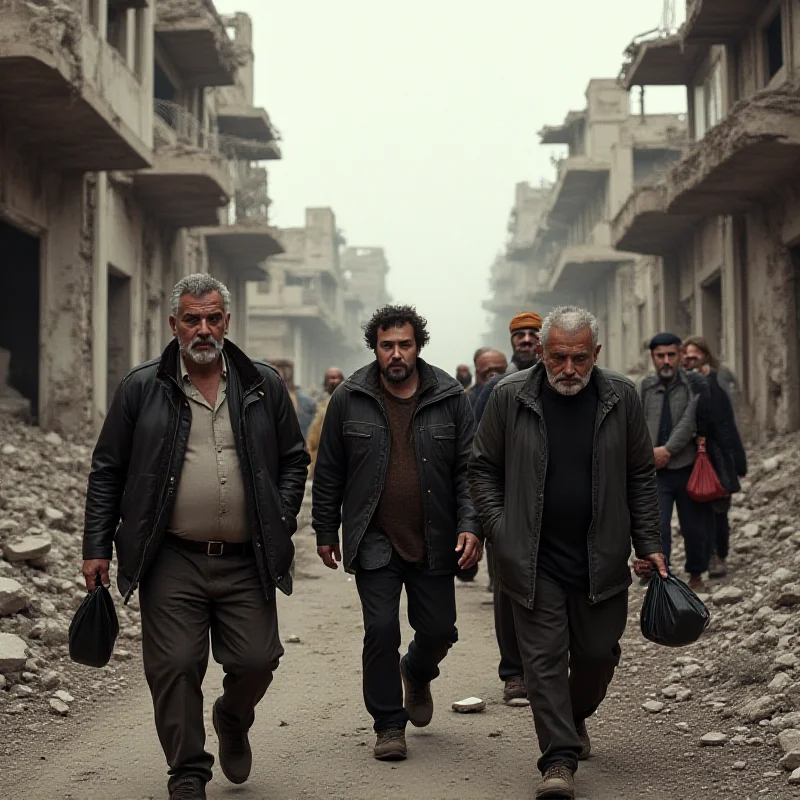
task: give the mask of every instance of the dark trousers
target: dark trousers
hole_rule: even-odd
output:
[[[218,709],[220,721],[227,728],[248,730],[254,722],[254,708],[267,691],[284,651],[279,640],[276,604],[265,596],[253,555],[213,556],[185,551],[166,542],[159,553],[155,564],[142,582],[140,596],[145,674],[153,697],[156,729],[170,769],[171,785],[179,777],[194,775],[206,781],[210,780],[214,758],[205,749],[202,683],[209,659],[209,632],[214,658],[224,669],[223,693]]]
[[[522,659],[520,653],[513,613],[513,602],[509,596],[500,590],[497,584],[492,583],[495,631],[500,657],[498,673],[502,682],[514,677],[523,677]],[[491,544],[487,543],[486,548],[486,559],[491,581],[493,573],[493,553]]]
[[[719,513],[714,513],[714,529],[715,536],[714,549],[718,557],[724,561],[727,557],[729,553],[730,529],[729,520],[727,511]]]
[[[406,665],[410,676],[421,683],[429,682],[439,676],[438,666],[457,639],[454,578],[452,574],[433,575],[417,565],[407,563],[394,551],[387,566],[371,570],[359,569],[355,577],[362,606],[365,631],[363,653],[363,689],[366,708],[374,720],[375,732],[395,727],[404,728],[409,718],[403,706],[403,693],[399,667],[399,650],[401,643],[399,611],[401,591],[405,585],[407,598],[408,618],[415,635],[408,649]]]
[[[528,694],[541,753],[538,766],[542,773],[556,764],[565,764],[576,771],[581,745],[575,725],[591,716],[603,701],[621,656],[620,641],[627,623],[627,592],[623,592],[597,605],[589,605],[585,592],[578,591],[555,580],[539,571],[536,584],[534,608],[530,609],[514,601],[513,605]]]
[[[691,575],[700,575],[707,570],[710,556],[710,538],[713,532],[714,519],[711,505],[707,503],[698,503],[691,499],[687,492],[687,486],[693,467],[689,467],[672,470],[668,469],[660,470],[657,475],[661,536],[665,557],[670,560],[672,539],[671,528],[673,506],[676,506],[682,535],[685,543],[686,560],[685,569]]]

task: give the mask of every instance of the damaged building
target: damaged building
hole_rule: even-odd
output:
[[[281,229],[281,239],[285,252],[271,260],[268,279],[249,288],[249,350],[256,357],[287,359],[294,363],[294,380],[299,386],[316,387],[321,383],[325,370],[335,364],[349,374],[366,361],[360,324],[372,313],[375,303],[382,304],[386,296],[385,281],[388,265],[382,248],[344,248],[344,241],[338,229],[334,212],[329,208],[308,208],[304,227]]]
[[[169,292],[180,276],[205,268],[229,283],[234,298],[232,338],[246,342],[246,282],[265,279],[264,260],[283,249],[269,222],[266,171],[261,162],[280,157],[276,133],[264,109],[253,108],[253,61],[250,19],[244,14],[223,20],[209,0],[44,0],[36,3],[0,0],[0,275],[5,289],[0,305],[0,406],[25,408],[42,426],[72,432],[96,429],[121,378],[135,364],[158,355],[169,340]]]
[[[795,0],[689,0],[685,26],[675,35],[658,37],[632,47],[620,78],[624,88],[642,93],[650,86],[686,86],[692,145],[657,185],[643,187],[629,198],[614,220],[612,238],[618,250],[647,254],[657,261],[655,327],[671,329],[682,335],[701,333],[738,375],[747,409],[751,412],[752,431],[762,435],[800,428],[800,183],[800,95],[798,91],[800,40],[800,7]]]
[[[572,303],[591,308],[599,320],[604,346],[600,362],[613,369],[633,375],[641,373],[645,365],[643,344],[653,327],[653,258],[617,248],[612,241],[611,222],[634,189],[657,182],[671,164],[681,157],[687,136],[685,116],[631,114],[628,93],[613,79],[592,79],[586,89],[586,108],[568,113],[562,124],[543,128],[539,143],[567,148],[565,155],[553,159],[556,170],[555,184],[543,190],[519,189],[511,229],[512,238],[506,253],[492,268],[493,297],[485,305],[497,318],[495,337],[500,336],[500,317],[507,319],[518,310],[523,297],[525,305],[543,315],[557,305]]]

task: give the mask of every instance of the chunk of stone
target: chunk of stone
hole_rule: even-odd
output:
[[[751,539],[759,536],[760,531],[760,527],[758,523],[747,523],[742,530],[744,536]]]
[[[44,437],[44,441],[54,446],[59,446],[63,445],[63,439],[58,433],[54,432],[50,432]]]
[[[744,597],[744,592],[737,587],[731,586],[727,586],[714,593],[712,596],[712,600],[715,605],[723,606],[735,604],[741,602]]]
[[[70,714],[70,709],[68,705],[59,699],[53,698],[49,702],[49,706],[52,713],[57,716],[66,717]]]
[[[728,736],[721,732],[709,732],[701,737],[700,742],[701,746],[724,746],[728,741]]]
[[[658,714],[664,709],[665,705],[663,702],[653,700],[649,700],[642,704],[642,709],[651,714]]]
[[[790,772],[800,768],[800,750],[795,750],[786,754],[780,759],[779,764],[783,769]]]
[[[30,638],[41,640],[43,644],[51,647],[66,644],[68,641],[68,628],[62,623],[54,619],[41,620],[34,625],[29,634]]]
[[[680,690],[677,694],[675,699],[679,702],[686,702],[692,699],[693,694],[691,689],[686,688]]]
[[[22,671],[28,658],[26,651],[26,646],[25,641],[15,634],[7,633],[0,633],[0,673],[5,674],[13,673]]]
[[[11,688],[10,692],[11,696],[18,698],[23,698],[32,696],[34,694],[34,690],[30,687],[26,685],[22,684],[16,684]]]
[[[45,507],[43,514],[43,520],[50,527],[57,530],[64,530],[67,526],[67,518],[65,513],[57,509],[50,507]]]
[[[49,691],[55,689],[60,685],[61,679],[58,673],[53,670],[48,670],[41,674],[41,684],[44,689]]]
[[[776,657],[775,662],[776,666],[784,668],[792,668],[798,665],[799,658],[793,653],[790,652],[784,653]]]
[[[776,697],[769,695],[765,695],[745,704],[742,708],[742,714],[746,720],[752,723],[756,723],[771,718],[780,707],[780,702]]]
[[[782,751],[785,754],[794,751],[800,750],[800,730],[796,729],[789,729],[780,732],[778,736],[778,741]]]
[[[64,690],[60,690],[55,692],[53,696],[63,702],[68,704],[74,702],[74,697]]]
[[[682,668],[681,672],[681,676],[686,679],[691,678],[697,677],[703,674],[704,671],[702,666],[698,664],[688,664]]]
[[[7,616],[17,613],[26,609],[28,605],[28,597],[21,584],[16,580],[9,578],[0,578],[0,617]]]
[[[785,606],[795,606],[800,604],[800,584],[785,584],[780,591],[778,598],[778,605]]]
[[[791,775],[788,781],[789,785],[800,785],[800,768],[797,768]]]
[[[778,693],[782,692],[788,688],[793,682],[791,676],[784,672],[779,672],[773,679],[768,686],[768,688],[771,692]]]
[[[670,699],[675,699],[683,688],[679,685],[675,684],[670,685],[662,689],[662,694],[665,698]]]
[[[747,766],[746,762],[742,761],[737,761],[732,765],[732,769],[736,771],[744,771]]]
[[[476,713],[484,711],[486,707],[486,702],[480,698],[474,697],[469,697],[463,700],[455,702],[452,705],[453,710],[459,713]]]
[[[50,551],[52,544],[50,537],[44,536],[26,536],[7,542],[3,548],[3,555],[6,561],[13,563],[27,561],[37,559],[43,557]]]

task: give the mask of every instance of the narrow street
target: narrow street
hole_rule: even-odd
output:
[[[218,773],[208,788],[208,799],[369,798],[532,798],[537,750],[529,711],[501,705],[491,611],[483,585],[458,587],[460,643],[454,648],[433,691],[438,712],[427,730],[409,729],[410,760],[393,765],[372,760],[373,734],[360,697],[360,610],[354,584],[340,571],[331,574],[316,562],[310,530],[299,533],[296,591],[292,598],[281,600],[285,658],[265,701],[261,704],[251,737],[256,758],[250,782],[235,788]],[[792,798],[793,792],[775,767],[777,752],[771,746],[699,747],[699,738],[714,726],[730,732],[736,722],[710,719],[710,712],[700,702],[675,704],[671,713],[650,716],[640,708],[643,701],[660,687],[678,653],[643,644],[635,616],[642,590],[637,589],[621,668],[609,699],[591,725],[595,756],[578,771],[579,798],[590,800],[707,798],[723,800]],[[24,748],[0,760],[3,800],[141,800],[165,797],[166,769],[153,726],[150,700],[138,657],[130,661],[126,688],[92,707],[89,685],[69,718],[31,727]],[[450,710],[450,703],[474,694],[489,701],[485,713],[461,716]],[[217,748],[210,720],[211,703],[220,687],[220,671],[214,666],[207,677],[207,728],[213,753]],[[733,770],[736,761],[746,761],[746,770]]]

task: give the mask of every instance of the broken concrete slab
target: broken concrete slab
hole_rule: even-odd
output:
[[[52,539],[48,536],[25,536],[25,537],[14,539],[6,543],[3,548],[3,555],[6,561],[13,563],[23,562],[40,558],[48,553],[52,546]]]

